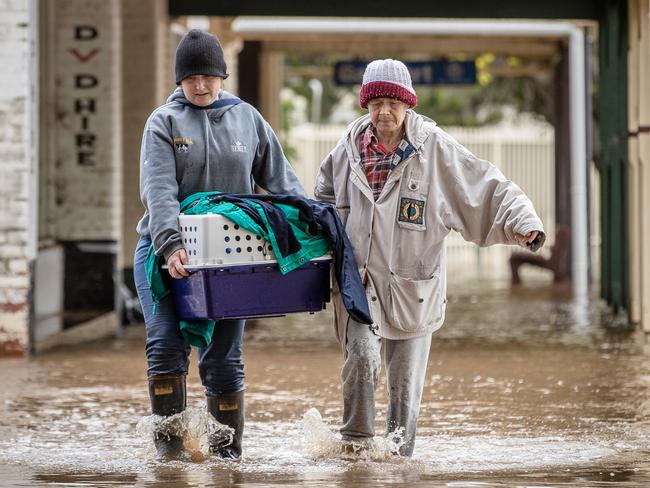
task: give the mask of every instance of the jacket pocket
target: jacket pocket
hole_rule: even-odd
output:
[[[443,302],[440,295],[439,284],[439,274],[434,274],[431,278],[421,279],[414,279],[402,277],[391,272],[389,280],[390,314],[391,323],[395,328],[407,332],[414,332],[425,330],[428,325],[441,319],[443,314]]]
[[[396,219],[398,226],[404,229],[422,231],[426,230],[426,214],[428,210],[428,197],[429,185],[426,181],[411,179],[406,179],[401,188],[398,204],[398,212]]]

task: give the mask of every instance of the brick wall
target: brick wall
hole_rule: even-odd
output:
[[[32,277],[39,234],[50,246],[57,241],[118,241],[121,233],[121,59],[120,0],[59,0],[55,2],[31,0],[0,0],[0,60],[4,68],[0,72],[0,228],[0,356],[24,353],[30,345],[30,312],[34,303],[32,289],[36,285],[44,289],[60,286],[55,277],[48,277],[34,286]],[[34,77],[36,33],[44,39],[39,45],[40,71]],[[43,16],[41,25],[34,25],[35,8]],[[37,164],[37,141],[45,144]],[[34,106],[44,123],[39,128]],[[35,221],[40,210],[39,226]],[[42,181],[36,184],[38,174]]]
[[[27,348],[28,334],[28,292],[30,285],[28,238],[31,212],[28,203],[28,191],[30,183],[30,162],[33,154],[30,148],[30,126],[28,96],[30,89],[29,68],[30,64],[29,23],[28,0],[6,0],[0,2],[0,62],[4,68],[0,72],[0,155],[0,169],[2,173],[0,180],[0,356],[20,354]]]

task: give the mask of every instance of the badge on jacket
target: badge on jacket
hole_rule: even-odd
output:
[[[422,225],[424,221],[423,221],[425,201],[406,197],[401,197],[400,200],[398,221],[414,224]]]

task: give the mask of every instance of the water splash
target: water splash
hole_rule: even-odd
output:
[[[136,431],[141,437],[152,438],[155,432],[182,437],[184,447],[193,461],[198,462],[206,460],[210,455],[210,445],[227,445],[232,442],[234,433],[233,429],[220,423],[204,408],[189,407],[181,413],[166,417],[157,415],[144,416],[136,426]]]
[[[331,428],[323,419],[319,411],[315,408],[311,408],[303,415],[302,424],[305,451],[313,457],[322,459],[331,458],[339,458],[369,461],[379,461],[394,460],[404,442],[404,428],[399,428],[384,437],[377,437],[367,441],[351,442],[343,441],[340,436],[334,433]]]
[[[333,433],[328,425],[324,422],[318,409],[311,407],[303,416],[302,422],[304,446],[307,453],[316,458],[328,458],[341,453],[341,440]]]

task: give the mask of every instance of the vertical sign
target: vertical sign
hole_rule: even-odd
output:
[[[121,69],[119,46],[119,0],[57,0],[53,13],[56,27],[52,69],[54,76],[53,91],[50,95],[54,106],[53,122],[54,129],[52,162],[55,182],[56,220],[55,225],[57,237],[62,240],[115,240],[118,234],[119,170],[121,151],[119,144],[121,101],[120,83]]]
[[[99,55],[100,48],[92,45],[98,43],[98,25],[76,25],[73,29],[73,40],[76,45],[70,48],[69,52],[78,63],[78,72],[73,74],[73,85],[75,96],[73,104],[77,131],[74,135],[74,141],[77,164],[81,166],[96,166],[96,147],[97,137],[96,133],[97,95],[92,91],[99,86],[99,73],[95,70],[86,70],[85,68],[92,59]],[[84,45],[89,46],[84,49]]]

